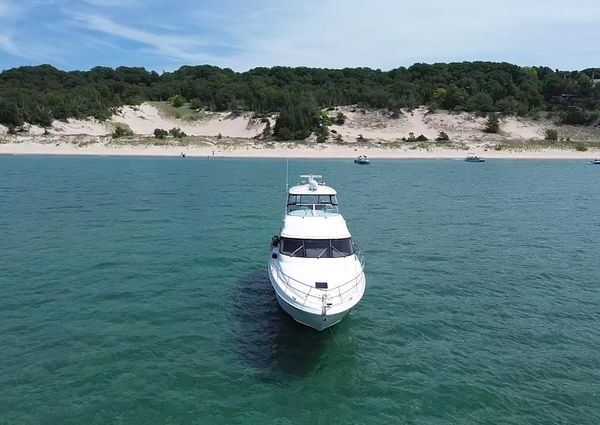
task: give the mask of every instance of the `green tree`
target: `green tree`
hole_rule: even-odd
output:
[[[0,98],[0,123],[9,126],[22,126],[24,123],[23,115],[19,107],[14,103]]]
[[[173,128],[169,130],[169,132],[173,137],[178,138],[183,138],[187,136],[185,132],[184,132],[179,128]]]
[[[490,113],[487,118],[485,126],[484,131],[488,133],[498,133],[500,129],[500,122],[498,116],[494,113]]]
[[[199,110],[203,108],[203,104],[202,101],[198,98],[194,98],[190,100],[189,105],[190,109]]]
[[[186,99],[183,96],[179,95],[174,95],[176,96],[172,96],[169,100],[172,106],[178,108],[182,106],[186,103]]]
[[[271,138],[273,134],[273,131],[271,127],[270,121],[267,118],[266,121],[265,126],[261,134],[261,138],[267,140]]]
[[[164,139],[170,133],[166,130],[157,128],[154,130],[154,134],[155,138],[162,139]]]

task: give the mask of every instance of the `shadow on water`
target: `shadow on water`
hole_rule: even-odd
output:
[[[319,332],[297,323],[281,309],[276,299],[275,294],[265,270],[252,273],[239,281],[234,296],[234,318],[236,326],[237,351],[242,360],[257,371],[265,373],[267,377],[275,379],[281,375],[290,375],[298,377],[305,376],[318,370],[320,361],[324,353],[332,343],[328,332]]]

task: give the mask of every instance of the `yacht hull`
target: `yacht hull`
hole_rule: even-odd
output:
[[[318,331],[322,331],[340,322],[347,314],[351,310],[348,310],[334,314],[324,316],[320,314],[316,314],[301,310],[291,305],[275,291],[278,302],[282,309],[296,321],[301,324],[308,326]]]

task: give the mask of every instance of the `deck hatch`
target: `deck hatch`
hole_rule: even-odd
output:
[[[315,288],[320,289],[328,289],[328,283],[326,282],[315,282]]]

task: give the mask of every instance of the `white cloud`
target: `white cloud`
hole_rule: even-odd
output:
[[[244,48],[227,59],[226,65],[241,70],[257,66],[271,66],[275,65],[337,67],[366,66],[385,69],[411,65],[416,62],[441,62],[471,60],[507,61],[525,65],[548,65],[571,69],[595,65],[593,55],[576,53],[583,42],[600,39],[600,2],[593,0],[578,0],[568,3],[558,0],[509,0],[494,3],[477,0],[422,0],[418,2],[397,0],[371,0],[367,3],[350,0],[309,0],[301,2],[267,2],[252,9],[223,7],[200,12],[196,15],[201,25],[213,27]],[[594,48],[597,57],[600,50]]]
[[[241,34],[246,52],[232,58],[233,68],[243,68],[281,64],[332,67],[359,66],[380,67],[386,69],[418,62],[477,60],[517,61],[531,65],[560,63],[560,49],[569,49],[582,42],[578,34],[583,26],[596,25],[595,38],[600,37],[600,1],[580,0],[577,5],[556,0],[534,1],[527,2],[512,0],[494,3],[471,0],[453,1],[432,0],[412,1],[374,0],[364,2],[341,0],[325,0],[286,4],[286,9],[277,11],[259,19],[240,22],[235,18],[228,21],[234,27],[228,34]],[[568,23],[572,30],[560,28]],[[589,62],[594,59],[581,57]]]
[[[119,24],[110,19],[100,15],[76,13],[67,12],[67,14],[77,21],[86,29],[142,44],[150,47],[157,54],[168,58],[192,63],[205,62],[217,62],[219,58],[206,52],[207,47],[213,47],[232,48],[233,46],[218,42],[213,42],[202,40],[190,34],[186,35],[170,35],[162,33],[146,31]]]
[[[32,56],[27,55],[23,50],[16,45],[13,39],[9,36],[5,34],[0,34],[0,50],[1,50],[11,55],[29,59]]]
[[[83,2],[93,6],[110,7],[128,7],[136,5],[144,5],[140,0],[83,0]]]
[[[0,0],[0,27],[5,35],[2,49],[6,51],[22,45],[41,53],[44,43],[61,47],[60,57],[84,68],[94,66],[94,54],[88,50],[69,48],[69,43],[60,41],[90,37],[104,54],[104,63],[114,61],[114,65],[139,65],[139,61],[156,69],[182,64],[208,63],[243,70],[253,67],[274,65],[334,67],[366,66],[387,69],[419,62],[478,60],[506,61],[526,65],[546,65],[571,69],[592,66],[600,51],[593,43],[600,35],[600,0],[576,0],[566,3],[562,0],[506,0],[502,2],[487,2],[479,0],[370,0],[366,2],[355,0],[254,0],[250,2],[239,0],[179,0],[176,6],[157,0],[19,0],[19,22],[29,24],[30,31],[14,26],[16,10],[11,0]],[[33,26],[34,18],[42,6],[49,26]],[[84,44],[95,44],[88,38]]]

